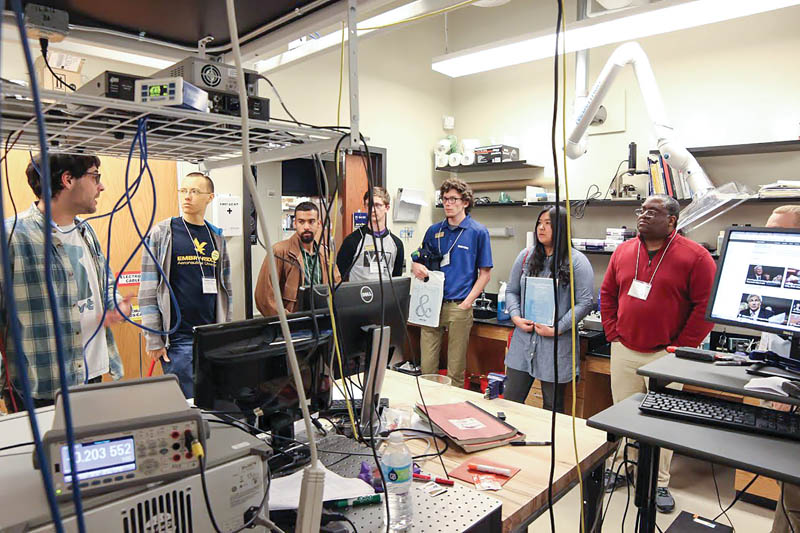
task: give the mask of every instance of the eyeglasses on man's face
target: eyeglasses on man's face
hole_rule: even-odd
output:
[[[195,196],[202,195],[211,194],[210,192],[202,191],[198,189],[194,188],[190,189],[184,188],[179,188],[178,193],[182,196]]]
[[[96,185],[100,185],[99,184],[101,180],[101,173],[95,171],[93,172],[87,172],[83,175],[86,176],[90,176],[94,181]]]
[[[652,218],[657,216],[663,214],[662,212],[657,210],[651,209],[638,208],[634,212],[637,217],[644,218]]]
[[[442,199],[443,204],[455,204],[463,199],[459,196],[443,196]]]

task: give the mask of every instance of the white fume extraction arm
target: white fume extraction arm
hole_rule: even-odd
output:
[[[739,186],[732,183],[716,189],[697,161],[676,137],[674,130],[668,122],[662,99],[649,61],[641,46],[635,42],[629,42],[620,46],[613,52],[585,100],[583,107],[577,114],[574,128],[568,137],[565,149],[568,157],[577,159],[587,152],[586,131],[618,74],[627,64],[632,64],[649,117],[652,122],[657,141],[657,148],[670,167],[684,175],[692,191],[694,201],[681,212],[678,227],[684,229],[692,229],[704,224],[747,199],[749,195],[741,191]]]

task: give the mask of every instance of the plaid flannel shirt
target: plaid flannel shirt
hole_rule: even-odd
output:
[[[53,399],[60,388],[55,334],[51,309],[47,294],[44,263],[44,217],[34,202],[31,208],[19,215],[9,250],[9,257],[13,274],[12,283],[18,314],[17,319],[21,327],[22,345],[25,356],[32,397],[38,399]],[[82,336],[78,306],[78,289],[70,262],[60,241],[54,237],[52,275],[58,306],[69,386],[83,384],[85,377]],[[98,238],[89,224],[81,224],[78,229],[92,254],[100,287],[103,288],[103,275],[107,276],[109,287],[107,308],[113,308],[113,274],[108,268]],[[123,366],[111,330],[104,327],[108,349],[110,374],[115,381],[123,376]],[[8,370],[14,387],[18,390],[17,356],[9,330],[5,352]],[[0,331],[5,332],[10,324],[4,298],[0,294]],[[9,219],[5,223],[8,232],[13,220]]]

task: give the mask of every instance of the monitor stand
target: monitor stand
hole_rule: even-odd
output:
[[[366,366],[366,376],[363,394],[360,422],[360,433],[364,438],[371,434],[377,435],[380,428],[380,419],[377,409],[379,405],[380,395],[389,359],[390,335],[390,326],[370,326],[370,343],[368,349],[369,355]],[[372,411],[372,434],[370,431],[370,415]]]

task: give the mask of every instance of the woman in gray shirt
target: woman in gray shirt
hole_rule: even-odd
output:
[[[552,411],[554,400],[558,412],[564,412],[564,390],[572,375],[572,345],[571,338],[572,316],[569,288],[569,260],[567,251],[566,210],[550,207],[539,214],[535,230],[534,246],[521,251],[512,267],[506,293],[507,308],[515,327],[505,361],[507,377],[504,398],[520,403],[524,402],[535,379],[540,379],[544,408]],[[552,264],[554,248],[554,227],[550,224],[557,216],[559,221],[558,253],[560,264],[557,269],[559,318],[556,323],[558,328],[558,383],[556,387],[553,358],[555,327],[535,323],[521,316],[525,306],[521,296],[524,278],[530,276],[552,278]],[[576,323],[584,318],[591,310],[594,274],[588,259],[578,251],[572,248],[575,300],[575,319]]]

